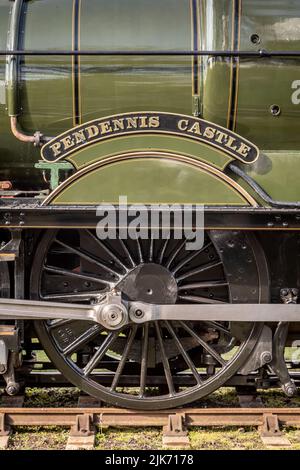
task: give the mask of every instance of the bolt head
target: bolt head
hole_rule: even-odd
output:
[[[271,362],[272,360],[272,354],[268,351],[264,351],[261,355],[261,363],[263,364],[267,364]]]
[[[144,316],[144,312],[142,310],[138,309],[135,311],[135,316],[138,318],[142,318]]]
[[[297,388],[295,384],[291,382],[291,383],[286,384],[282,387],[284,392],[288,397],[292,397],[296,394],[297,390]]]
[[[8,385],[6,388],[6,393],[11,396],[16,395],[18,393],[19,389],[18,385],[16,384],[14,385]]]

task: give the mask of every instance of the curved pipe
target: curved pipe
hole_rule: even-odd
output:
[[[17,116],[11,116],[10,118],[11,128],[12,134],[19,140],[23,142],[29,143],[33,143],[36,147],[40,144],[41,140],[41,135],[38,131],[33,135],[27,135],[18,129],[18,123]]]
[[[300,202],[296,201],[296,202],[289,202],[284,201],[274,200],[263,190],[259,184],[255,182],[252,178],[236,165],[231,162],[228,166],[231,171],[242,179],[255,191],[262,200],[272,207],[278,207],[282,208],[286,207],[293,208],[300,208]]]
[[[18,121],[19,110],[18,101],[19,66],[19,57],[14,55],[8,55],[6,63],[6,81],[7,103],[8,113],[10,117],[10,122],[12,134],[19,140],[26,143],[33,143],[36,147],[47,141],[52,139],[44,136],[38,131],[33,134],[35,135],[26,135],[20,128],[19,130]],[[19,47],[19,33],[24,0],[15,0],[11,13],[11,17],[7,45],[8,52],[13,51]]]

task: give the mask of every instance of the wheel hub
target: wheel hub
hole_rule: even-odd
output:
[[[161,265],[153,263],[148,263],[146,264],[141,264],[128,274],[118,287],[122,292],[123,296],[130,301],[137,301],[149,303],[166,304],[175,304],[177,299],[177,294],[178,290],[176,281],[175,279],[168,269]]]

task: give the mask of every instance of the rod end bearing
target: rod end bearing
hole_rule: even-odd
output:
[[[106,328],[110,330],[117,330],[124,326],[124,325],[128,323],[128,312],[126,306],[120,302],[116,303],[111,303],[103,305],[100,309],[98,315],[98,322]]]

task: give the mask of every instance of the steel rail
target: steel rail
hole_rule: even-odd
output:
[[[114,408],[26,408],[10,408],[0,407],[0,415],[5,415],[5,423],[9,426],[73,426],[76,422],[76,418],[80,415],[90,415],[94,425],[107,426],[130,426],[134,427],[149,426],[164,426],[168,424],[169,415],[184,415],[185,419],[185,423],[188,427],[193,426],[261,426],[263,423],[265,415],[277,415],[280,424],[291,426],[300,426],[300,408],[185,408],[157,411],[142,411]]]
[[[5,450],[9,445],[9,436],[12,431],[12,426],[55,426],[70,427],[70,433],[66,446],[66,450],[93,449],[98,425],[99,429],[110,427],[145,427],[149,426],[163,427],[163,445],[189,447],[190,443],[187,430],[195,426],[207,427],[216,426],[257,426],[264,444],[268,446],[290,445],[290,443],[280,430],[280,425],[300,427],[300,408],[183,408],[171,410],[153,411],[138,411],[125,409],[111,408],[80,407],[76,408],[16,408],[0,407],[0,446]]]
[[[175,50],[112,50],[83,50],[79,51],[75,50],[22,50],[17,49],[13,50],[0,50],[0,56],[134,56],[140,57],[141,56],[184,56],[188,57],[195,56],[224,57],[255,58],[265,58],[280,57],[295,58],[300,57],[300,51],[269,51],[265,50],[251,51],[236,51],[238,50],[229,51],[215,50],[195,51],[183,50],[185,51]]]

